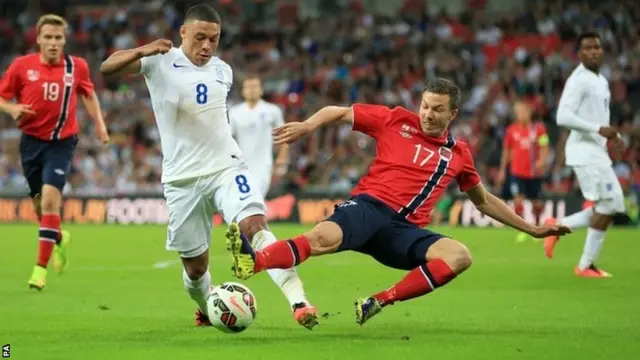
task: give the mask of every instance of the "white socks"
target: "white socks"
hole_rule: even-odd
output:
[[[291,306],[298,303],[308,304],[304,291],[302,282],[296,273],[295,268],[285,270],[281,269],[271,269],[266,271],[272,279],[281,290],[289,302]],[[202,277],[196,280],[191,280],[183,268],[183,280],[184,286],[191,298],[197,303],[198,307],[203,314],[207,314],[207,308],[206,301],[211,284],[211,276],[208,268]],[[270,232],[266,230],[262,230],[255,234],[253,240],[253,245],[255,249],[260,250],[277,241],[276,237]]]
[[[191,280],[188,276],[185,270],[183,268],[183,280],[184,286],[187,291],[192,299],[197,303],[198,307],[203,314],[207,314],[207,308],[206,301],[209,290],[211,283],[211,277],[208,267],[205,273],[201,278],[195,280]]]
[[[583,270],[591,266],[598,256],[604,240],[605,232],[588,227],[584,248],[578,267]],[[581,211],[564,218],[561,223],[572,229],[574,229],[588,226],[594,213],[594,206]]]
[[[562,225],[565,225],[572,229],[585,227],[588,226],[592,216],[594,213],[594,207],[590,207],[588,208],[564,218],[561,222]]]
[[[281,290],[289,302],[291,306],[298,303],[308,304],[304,291],[302,282],[293,267],[289,269],[270,269],[266,271],[272,279]],[[257,250],[261,250],[270,245],[278,241],[274,234],[267,230],[261,230],[255,234],[252,241],[253,247]]]
[[[583,270],[591,266],[598,256],[602,245],[604,241],[605,232],[591,228],[588,228],[583,253],[580,259],[578,267]]]

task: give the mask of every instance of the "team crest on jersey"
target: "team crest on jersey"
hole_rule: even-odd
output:
[[[418,132],[419,131],[415,128],[407,124],[402,124],[401,127],[401,131],[400,129],[399,134],[405,138],[410,139],[412,138],[411,134],[417,134]]]
[[[444,160],[446,161],[450,161],[452,158],[453,155],[452,150],[446,147],[440,147],[439,152],[440,157]]]
[[[222,84],[226,85],[225,78],[224,79],[224,74],[221,69],[216,69],[216,81]]]
[[[74,78],[72,74],[65,74],[63,78],[63,82],[65,85],[66,86],[70,86],[73,84],[74,80]]]
[[[415,128],[407,124],[403,124],[401,125],[401,129],[403,132],[407,132],[413,134],[417,134],[418,132],[419,131]]]
[[[38,80],[39,80],[39,75],[40,75],[38,71],[33,69],[29,69],[28,71],[27,69],[27,79],[30,81],[34,82]]]

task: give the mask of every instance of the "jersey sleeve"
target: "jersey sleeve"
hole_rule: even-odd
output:
[[[161,54],[158,54],[150,56],[140,58],[141,65],[140,74],[148,78],[152,76],[154,72],[154,70],[160,62],[163,55]]]
[[[581,118],[577,114],[580,106],[585,96],[588,85],[583,83],[580,78],[580,74],[576,74],[576,76],[571,76],[566,82],[560,99],[556,118],[558,125],[565,127],[571,130],[575,130],[589,132],[598,132],[600,127],[597,125]]]
[[[17,61],[13,61],[8,68],[2,77],[0,81],[0,97],[1,97],[8,101],[14,99],[19,88],[19,84],[20,80],[19,75],[19,66]]]
[[[79,82],[77,86],[78,92],[83,96],[87,97],[91,95],[94,89],[94,85],[91,78],[90,73],[89,67],[85,59],[79,58],[75,58],[78,63],[78,78]]]
[[[352,106],[353,116],[353,130],[362,132],[376,138],[380,135],[381,131],[386,127],[391,118],[391,111],[388,107],[380,105],[360,104],[355,104]]]
[[[227,91],[227,94],[230,90],[231,92],[231,87],[233,87],[233,68],[230,67],[232,66],[227,64],[229,69],[230,70],[226,70],[229,71],[229,87]]]
[[[235,139],[238,133],[237,126],[237,119],[236,112],[233,107],[229,108],[228,109],[227,115],[228,117],[228,121],[231,129],[232,135]]]
[[[456,178],[460,191],[466,192],[472,189],[477,186],[481,183],[481,179],[475,167],[474,160],[467,146],[464,147],[462,160],[463,164],[462,170],[458,174]]]
[[[273,128],[276,128],[284,125],[285,121],[284,120],[284,114],[282,110],[279,106],[275,106],[275,114],[274,119]]]

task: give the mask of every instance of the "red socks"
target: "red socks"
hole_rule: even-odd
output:
[[[537,205],[537,207],[534,203],[532,211],[534,216],[534,224],[537,225],[540,223],[540,215],[542,214],[544,207],[541,205]],[[524,205],[521,203],[515,203],[514,206],[514,211],[518,216],[523,217],[524,217]]]
[[[514,207],[514,211],[518,216],[522,217],[524,213],[524,205],[520,202],[515,202]]]
[[[533,208],[534,220],[535,218],[534,223],[535,225],[539,225],[540,224],[542,219],[540,218],[543,211],[543,206],[541,205],[534,205]]]
[[[40,220],[39,237],[39,249],[37,265],[46,269],[55,245],[61,240],[60,226],[61,222],[59,214],[43,214]]]
[[[397,301],[407,300],[424,295],[449,282],[457,276],[442,259],[435,259],[411,271],[398,283],[391,288],[373,296],[384,306],[392,304]],[[273,268],[287,269],[298,265],[308,259],[311,253],[311,247],[309,241],[305,236],[301,235],[291,240],[277,242],[256,253],[255,264],[255,272]]]
[[[310,257],[311,247],[309,241],[303,234],[291,240],[283,241],[279,241],[268,246],[262,250],[256,252],[255,270],[256,272],[267,269],[288,269],[298,265]]]
[[[410,272],[398,283],[391,288],[374,295],[373,297],[383,305],[390,305],[397,301],[402,301],[407,300],[421,296],[431,292],[437,288],[444,285],[454,279],[456,275],[446,263],[440,259],[436,259],[414,269]]]

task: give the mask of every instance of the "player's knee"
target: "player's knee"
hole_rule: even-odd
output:
[[[604,215],[614,216],[617,213],[621,213],[625,211],[625,207],[623,195],[621,194],[611,199],[600,200],[596,204],[594,209],[596,213]]]
[[[252,239],[254,235],[260,231],[268,229],[266,218],[264,215],[253,215],[244,219],[238,223],[241,233],[247,237],[248,239]]]
[[[206,266],[192,266],[188,267],[185,267],[185,271],[190,280],[196,280],[202,278],[206,272],[207,268]]]
[[[450,267],[452,271],[458,274],[464,271],[470,267],[472,263],[472,257],[468,248],[461,243],[455,240],[447,238],[439,240],[428,249],[426,257],[428,261],[438,258],[442,260]]]
[[[45,184],[42,189],[40,204],[42,214],[43,213],[55,213],[59,212],[61,205],[62,196],[60,190],[53,186]]]
[[[311,246],[311,254],[312,256],[330,253],[337,251],[342,242],[342,230],[336,223],[329,221],[324,221],[317,225],[310,231],[304,234],[307,238]]]
[[[450,267],[455,273],[460,273],[464,271],[470,267],[472,263],[472,257],[470,252],[466,246],[460,243],[457,243],[457,246],[452,247],[447,253],[443,259]]]
[[[182,258],[183,265],[186,275],[192,280],[196,280],[201,278],[206,272],[208,268],[208,259],[204,254],[193,258]]]

